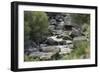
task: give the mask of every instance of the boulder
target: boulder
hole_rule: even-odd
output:
[[[77,28],[74,28],[73,26],[72,31],[70,35],[72,38],[77,37],[82,35],[81,32],[81,30]]]
[[[35,52],[39,50],[36,48],[29,48],[28,51],[31,52]]]
[[[40,47],[46,47],[48,45],[46,44],[40,44]]]
[[[36,48],[31,48],[33,47],[26,49],[25,48],[24,53],[28,55],[33,52],[37,52],[40,51]]]
[[[55,31],[55,35],[59,35],[63,33],[64,32],[60,29],[56,29]]]
[[[31,57],[38,57],[39,58],[42,54],[42,52],[38,52],[40,51],[36,52],[32,52],[28,55]]]
[[[59,54],[66,54],[71,52],[73,50],[71,49],[66,45],[62,45],[64,46],[59,46],[60,50]]]
[[[56,19],[52,18],[53,19],[50,19],[49,23],[52,25],[56,25],[57,23]]]
[[[51,59],[52,56],[56,54],[57,53],[51,52],[33,52],[28,56],[32,57],[36,57],[40,59],[41,60],[47,60]]]
[[[57,45],[66,45],[66,41],[61,41],[57,43],[59,44]]]
[[[68,46],[71,50],[74,46],[73,44],[68,44]]]
[[[57,37],[58,39],[63,37],[63,35],[57,35],[56,39]]]
[[[54,39],[49,37],[45,42],[45,44],[50,45],[57,45],[58,44]]]
[[[72,40],[72,38],[68,35],[63,35],[62,39],[63,37],[63,40]]]
[[[66,40],[67,45],[68,44],[72,44],[72,40]]]
[[[59,52],[60,48],[59,50],[59,47],[55,46],[48,46],[46,47],[41,47],[41,51],[44,52]]]
[[[57,30],[63,30],[64,26],[64,22],[62,20],[61,23],[60,21],[56,27]]]
[[[51,59],[52,56],[56,54],[57,53],[51,52],[46,52],[48,53],[45,52],[44,51],[40,57],[40,60],[47,60]]]
[[[55,42],[59,42],[64,40],[61,38],[57,38],[57,36],[50,36],[52,37],[48,37],[48,39],[51,39],[55,41]]]
[[[52,31],[55,29],[55,25],[49,25],[48,29]]]

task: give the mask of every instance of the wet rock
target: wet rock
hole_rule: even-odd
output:
[[[49,46],[45,47],[41,47],[42,52],[59,52],[59,47],[53,46]]]
[[[38,52],[40,51],[36,52],[31,52],[29,56],[32,57],[40,57],[42,54],[42,52]]]
[[[57,42],[63,41],[63,39],[61,38],[57,38],[57,36],[50,36],[52,37],[48,37],[48,39],[51,39]]]
[[[77,29],[73,27],[72,30],[71,34],[70,35],[72,38],[77,37],[82,35],[80,30],[77,28]]]
[[[63,40],[72,40],[72,38],[68,35],[63,35]]]
[[[35,52],[39,50],[36,48],[29,48],[28,51],[31,52]]]
[[[28,56],[32,57],[36,57],[40,59],[41,60],[47,60],[51,59],[51,57],[57,53],[54,52],[33,52]]]
[[[25,55],[29,55],[30,53],[39,51],[39,49],[31,46],[29,47],[24,49],[24,53]]]
[[[45,43],[45,44],[50,45],[57,45],[58,44],[54,39],[50,38],[48,38]]]
[[[59,46],[60,50],[59,54],[64,54],[69,53],[73,50],[71,49],[66,45],[61,45],[63,46]]]
[[[63,35],[57,35],[56,39],[57,38],[60,39],[58,38],[63,38]]]
[[[49,23],[53,25],[56,25],[57,23],[57,21],[53,18],[49,20],[51,21]]]
[[[56,54],[57,53],[51,52],[47,52],[49,53],[42,53],[41,57],[40,55],[40,60],[47,60],[51,59],[52,56]]]
[[[56,29],[55,34],[55,35],[59,35],[63,33],[63,30]]]
[[[71,49],[73,49],[74,46],[73,43],[72,44],[68,44],[68,47]]]
[[[53,31],[55,29],[55,25],[49,25],[48,29]]]
[[[40,47],[46,47],[48,45],[46,44],[40,44]]]
[[[57,14],[55,18],[57,22],[65,21],[64,20],[64,16],[61,14]]]
[[[66,40],[67,45],[68,44],[72,44],[72,40]]]
[[[60,41],[62,42],[58,42],[58,45],[66,45],[66,41]]]
[[[56,27],[56,30],[63,30],[64,26],[64,21],[61,22],[60,21]]]

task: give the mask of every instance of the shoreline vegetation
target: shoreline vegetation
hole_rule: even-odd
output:
[[[26,62],[37,61],[41,61],[58,60],[67,60],[82,59],[86,59],[90,58],[90,16],[89,14],[85,14],[69,13],[62,13],[48,12],[30,11],[24,11],[24,61]]]

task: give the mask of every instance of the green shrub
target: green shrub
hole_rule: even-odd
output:
[[[74,46],[74,47],[73,51],[69,54],[64,55],[63,58],[64,59],[70,60],[73,59],[85,59],[90,57],[90,51],[89,42],[85,41],[77,41],[77,44],[75,41]]]
[[[41,60],[37,57],[32,56],[34,57],[31,56],[26,56],[28,55],[24,56],[24,61],[39,61]]]

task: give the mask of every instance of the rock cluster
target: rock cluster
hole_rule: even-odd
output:
[[[31,44],[28,46],[31,46],[27,48],[29,49],[25,49],[25,54],[30,55],[28,56],[33,56],[37,57],[42,60],[42,59],[47,60],[51,59],[54,55],[58,55],[70,53],[73,49],[73,39],[74,41],[78,39],[78,40],[82,40],[80,39],[84,40],[84,38],[82,37],[77,38],[77,36],[80,36],[81,34],[80,30],[73,27],[75,26],[71,25],[71,19],[70,14],[65,14],[67,15],[63,14],[59,14],[59,13],[57,14],[51,13],[55,15],[49,15],[51,14],[47,13],[49,17],[49,24],[48,31],[49,29],[52,34],[51,36],[47,37],[48,38],[39,45],[39,46],[35,44],[36,43],[32,41],[28,43]]]

